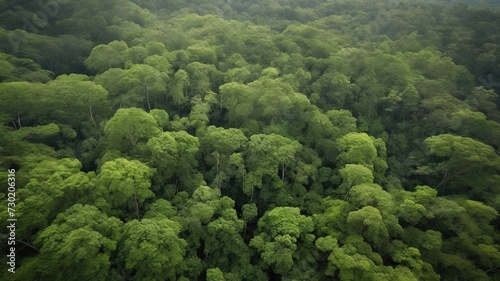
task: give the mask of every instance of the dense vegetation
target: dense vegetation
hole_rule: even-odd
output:
[[[306,0],[212,0],[114,0],[0,1],[0,153],[2,192],[0,215],[3,230],[7,221],[7,169],[16,169],[16,228],[17,266],[15,275],[2,269],[1,280],[399,280],[500,280],[500,117],[498,92],[500,79],[500,11],[445,1],[432,1]],[[474,4],[494,5],[492,1],[470,1]],[[2,253],[9,250],[7,242],[1,242]],[[3,255],[0,261],[5,266],[8,259]]]

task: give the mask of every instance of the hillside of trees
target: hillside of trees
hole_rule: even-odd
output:
[[[463,4],[471,6],[479,7],[484,8],[499,8],[500,6],[500,2],[499,2],[495,0],[424,0],[428,3],[442,4],[449,5],[458,5]]]
[[[52,1],[0,0],[0,226],[5,231],[15,217],[15,240],[8,231],[0,232],[0,250],[8,255],[15,246],[15,273],[8,271],[10,258],[5,254],[0,257],[0,280],[112,280],[168,280],[247,281],[274,280],[407,281],[500,280],[500,10],[494,1],[244,0],[56,0]],[[15,203],[8,192],[15,169]]]

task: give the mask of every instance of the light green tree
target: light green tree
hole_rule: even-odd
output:
[[[125,224],[123,228],[123,233],[121,237],[120,248],[118,252],[118,259],[124,264],[124,268],[138,280],[177,280],[177,278],[182,272],[185,253],[187,244],[185,240],[179,237],[181,229],[181,225],[173,221],[163,217],[158,217],[154,218],[138,220],[133,220]]]
[[[123,153],[129,152],[135,148],[139,142],[147,142],[149,138],[156,136],[160,133],[160,128],[154,117],[139,108],[127,108],[125,109],[119,109],[111,119],[109,119],[104,128],[104,140],[110,149],[122,151]]]
[[[313,223],[311,218],[301,215],[299,208],[285,207],[277,207],[265,213],[259,220],[257,232],[250,242],[250,246],[256,248],[259,253],[261,258],[261,262],[264,267],[272,267],[273,271],[278,274],[284,274],[290,271],[295,261],[295,253],[300,242],[307,239],[314,239],[314,235],[311,234],[313,228]]]
[[[100,73],[104,72],[111,68],[122,68],[127,58],[126,54],[128,49],[127,44],[123,41],[113,41],[106,45],[102,44],[95,47],[92,51],[90,55],[85,61],[86,66],[93,71]]]
[[[222,184],[233,174],[230,168],[231,164],[231,156],[240,151],[247,141],[247,137],[238,129],[231,128],[226,129],[209,125],[200,137],[201,150],[205,155],[205,160],[208,165],[212,166],[211,173],[212,182],[219,190],[222,186]]]
[[[41,280],[77,280],[81,278],[96,280],[108,280],[112,261],[112,256],[117,248],[117,242],[119,238],[122,222],[116,218],[107,216],[93,206],[77,204],[60,213],[51,225],[40,232],[35,241],[35,246],[39,247],[40,251],[38,255],[26,261],[16,274],[16,280],[36,279]],[[54,271],[53,268],[59,268],[59,271]]]
[[[111,214],[117,215],[121,217],[130,219],[134,217],[138,219],[142,218],[142,205],[146,199],[154,197],[154,193],[150,190],[151,184],[150,180],[155,170],[136,160],[129,160],[122,158],[118,158],[111,161],[105,162],[102,166],[99,173],[96,178],[97,191],[95,193],[99,196],[95,204]]]

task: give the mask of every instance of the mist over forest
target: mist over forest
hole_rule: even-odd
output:
[[[271,280],[408,281],[500,280],[500,2],[491,0],[251,0],[102,0],[0,0],[0,218],[1,280],[36,281],[108,280],[249,281]]]

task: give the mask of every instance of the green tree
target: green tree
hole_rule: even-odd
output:
[[[198,170],[198,163],[197,156],[199,151],[200,145],[198,138],[191,135],[184,131],[176,132],[164,132],[155,137],[151,137],[144,146],[141,146],[141,155],[150,166],[157,170],[153,179],[154,187],[155,191],[170,198],[180,191],[185,191],[191,193],[202,183],[203,179],[201,174]]]
[[[189,75],[185,70],[179,69],[175,74],[173,79],[171,80],[169,88],[171,89],[171,96],[170,98],[176,107],[178,115],[179,113],[180,115],[182,106],[186,103],[188,99],[187,96],[190,85]]]
[[[81,278],[95,280],[109,280],[113,254],[116,250],[122,224],[117,218],[107,216],[93,206],[77,204],[58,215],[55,221],[41,232],[35,241],[35,245],[40,248],[40,253],[35,257],[27,259],[16,273],[16,280],[36,279],[41,280],[77,280]],[[61,271],[53,271],[57,267]]]
[[[50,81],[53,74],[52,72],[41,68],[42,67],[33,61],[33,60],[25,58],[19,58],[15,56],[2,53],[0,53],[0,65],[2,70],[0,70],[0,81],[3,82],[26,81],[29,82],[40,82],[44,83]]]
[[[15,128],[20,128],[24,125],[33,125],[37,117],[38,113],[35,106],[35,94],[41,90],[43,86],[40,84],[25,82],[10,82],[6,83],[0,83],[0,96],[3,102],[0,108],[1,112],[8,115],[10,120]]]
[[[347,224],[350,229],[355,233],[360,233],[366,240],[370,242],[379,249],[389,240],[389,233],[387,227],[379,210],[371,206],[365,206],[359,210],[350,212],[347,218]]]
[[[249,119],[252,112],[252,108],[249,102],[254,99],[252,90],[248,86],[234,82],[230,82],[232,83],[225,84],[220,87],[220,105],[225,107],[228,109],[227,118],[230,123],[234,126],[239,127]]]
[[[143,107],[149,111],[154,107],[155,103],[159,103],[164,101],[166,97],[167,84],[169,80],[168,74],[157,69],[152,66],[145,64],[130,65],[130,68],[125,70],[117,68],[112,68],[99,75],[93,80],[98,84],[103,86],[109,92],[111,102],[114,108],[131,107]]]
[[[71,125],[75,129],[93,127],[97,128],[101,122],[109,116],[110,112],[108,97],[108,93],[102,86],[97,85],[84,75],[70,74],[72,75],[62,75],[51,81],[47,85],[44,95],[41,100],[44,105],[43,114],[51,120],[65,124]],[[82,119],[88,121],[82,123]],[[66,110],[71,107],[73,110]],[[88,122],[87,126],[82,125]]]
[[[95,204],[111,214],[118,215],[121,217],[129,219],[133,217],[140,219],[142,215],[141,213],[145,200],[154,197],[154,193],[150,190],[151,184],[150,179],[154,172],[154,169],[150,168],[146,165],[136,160],[131,161],[123,158],[119,158],[107,162],[102,165],[100,173],[96,176],[96,184],[99,190],[95,192],[98,197]]]
[[[359,236],[352,236],[346,239],[344,245],[340,246],[337,239],[331,236],[327,236],[318,238],[315,243],[317,248],[323,252],[329,252],[327,268],[324,275],[337,277],[340,280],[344,280],[348,281],[359,280],[375,279],[377,275],[384,280],[389,280],[390,277],[380,271],[380,267],[382,260],[378,254],[372,252],[369,245],[368,245],[361,240]],[[404,279],[407,280],[418,280],[414,278]],[[394,279],[397,280],[404,280],[402,279]]]
[[[373,183],[373,179],[374,179],[372,171],[366,167],[362,165],[356,164],[347,164],[344,168],[340,169],[339,172],[343,180],[343,182],[340,187],[343,191],[347,190],[345,196],[346,199],[352,187],[360,184],[369,183],[367,184]]]
[[[212,267],[217,265],[226,271],[233,273],[241,278],[245,278],[245,275],[252,272],[250,261],[250,251],[245,243],[241,234],[244,228],[244,222],[238,218],[234,209],[234,201],[228,197],[224,197],[220,199],[220,217],[211,221],[207,225],[207,233],[205,241],[205,247],[204,251],[208,259],[207,264]]]
[[[192,45],[187,48],[187,52],[191,62],[198,62],[206,64],[213,64],[217,61],[217,56],[215,50],[209,46],[204,46],[200,44],[196,44],[198,45]]]
[[[218,84],[222,77],[222,73],[216,69],[216,67],[212,64],[206,64],[199,62],[195,61],[190,63],[185,67],[186,71],[189,75],[190,83],[190,87],[189,96],[193,97],[196,95],[204,96],[207,91],[218,88]]]
[[[152,108],[151,104],[154,100],[158,101],[161,96],[166,92],[166,87],[169,79],[167,73],[163,73],[148,65],[133,65],[131,68],[125,71],[125,75],[120,82],[125,83],[128,87],[128,91],[129,95],[136,95],[143,96],[143,100],[145,101],[145,107],[149,112]]]
[[[285,274],[291,270],[296,258],[295,254],[300,243],[310,239],[314,240],[314,236],[311,233],[314,227],[311,218],[301,215],[299,208],[285,207],[277,207],[267,212],[259,219],[257,233],[250,242],[250,246],[256,248],[259,253],[261,258],[261,262],[264,267],[272,267],[273,271],[278,274]]]
[[[157,136],[160,132],[160,128],[154,117],[139,108],[128,108],[124,109],[119,109],[111,119],[109,119],[104,128],[104,140],[110,149],[117,150],[126,153],[134,150],[138,143],[147,142],[150,137]]]
[[[124,264],[124,268],[138,280],[177,280],[177,278],[182,272],[182,265],[185,254],[187,244],[185,240],[179,237],[181,229],[181,225],[173,221],[166,218],[153,218],[151,219],[133,220],[125,224],[123,228],[118,256],[118,259]]]
[[[248,276],[256,274],[250,263],[250,252],[240,234],[243,230],[245,221],[238,219],[235,208],[235,201],[226,196],[222,197],[219,189],[205,186],[200,186],[195,190],[190,198],[185,198],[179,206],[179,214],[187,231],[188,251],[187,258],[198,257],[202,252],[204,255],[203,262],[203,266],[210,268],[218,267],[229,275],[223,274],[227,277],[231,275],[238,279],[246,279]],[[194,272],[190,275],[194,278],[197,274]],[[176,198],[180,199],[181,191]],[[198,260],[197,265],[203,261]]]
[[[227,71],[224,76],[224,81],[227,83],[234,82],[243,84],[249,82],[252,76],[252,74],[248,68],[244,67],[239,67],[237,68],[233,68]]]
[[[500,124],[496,122],[487,119],[485,115],[480,112],[476,112],[468,110],[461,110],[451,114],[451,127],[453,131],[461,135],[470,137],[475,138],[485,143],[498,149],[500,148]]]
[[[373,166],[374,160],[377,155],[377,151],[373,143],[373,139],[365,133],[350,133],[342,137],[337,140],[337,146],[340,153],[337,157],[338,164],[343,165],[348,163],[364,165],[373,171]]]
[[[17,204],[16,208],[19,216],[27,217],[24,221],[20,221],[17,225],[17,234],[20,239],[25,239],[29,242],[36,233],[45,228],[55,219],[57,215],[73,204],[81,202],[85,196],[93,187],[91,181],[96,175],[92,173],[86,174],[79,170],[83,167],[78,160],[69,158],[59,159],[50,158],[46,156],[38,157],[32,155],[25,158],[24,163],[24,169],[29,176],[26,184],[17,193],[18,198],[22,200]]]
[[[123,41],[113,41],[106,45],[102,44],[95,47],[92,51],[90,55],[85,61],[86,66],[91,70],[97,73],[102,73],[111,68],[122,68],[127,58],[126,54],[128,49],[127,44]]]
[[[258,210],[256,205],[255,203],[251,203],[249,204],[244,204],[242,207],[242,213],[241,217],[243,221],[245,221],[244,235],[245,233],[246,235],[246,231],[248,223],[256,218],[258,214]]]
[[[222,187],[222,183],[228,179],[231,175],[230,165],[231,163],[230,158],[234,153],[238,153],[246,143],[247,138],[240,130],[231,128],[230,129],[226,129],[213,126],[209,126],[200,138],[201,150],[205,155],[205,160],[207,164],[213,167],[210,174],[213,179],[212,183],[219,189]]]
[[[155,120],[160,127],[160,128],[164,130],[168,127],[169,123],[169,115],[165,110],[159,109],[152,109],[149,113]]]
[[[255,186],[258,188],[263,188],[263,179],[266,175],[270,177],[275,188],[283,186],[285,179],[285,171],[290,168],[293,170],[297,154],[302,148],[301,144],[296,141],[287,138],[276,134],[266,135],[260,134],[251,136],[246,151],[246,166],[249,171],[245,183],[244,190],[245,194],[249,195],[252,201]]]
[[[206,277],[207,281],[225,281],[224,275],[220,268],[216,267],[217,268],[211,268],[207,270]]]
[[[492,121],[500,122],[500,117],[498,112],[498,108],[495,101],[498,99],[498,94],[492,90],[488,90],[483,87],[479,87],[472,90],[470,94],[467,96],[466,101],[471,107],[472,110],[482,112],[487,115],[489,119],[494,120]]]
[[[336,147],[339,152],[337,159],[337,165],[342,166],[349,163],[363,165],[373,171],[376,182],[383,182],[385,178],[384,175],[388,167],[386,161],[386,150],[384,140],[374,138],[369,136],[365,133],[350,133],[336,140]]]
[[[500,179],[498,175],[500,164],[500,158],[495,152],[493,148],[476,140],[466,137],[462,137],[449,134],[444,134],[427,138],[424,142],[431,156],[434,155],[438,157],[439,161],[429,161],[429,165],[424,165],[418,168],[415,173],[428,176],[428,180],[443,192],[449,194],[453,194],[465,192],[471,192],[475,198],[480,198],[488,202],[488,197],[496,193],[492,190],[492,186],[496,186]]]
[[[144,64],[148,65],[154,68],[160,72],[160,73],[164,73],[170,76],[173,72],[171,63],[170,63],[166,57],[158,54],[153,54],[144,59]]]
[[[142,46],[134,46],[125,50],[124,54],[127,59],[134,64],[142,64],[148,56],[148,53],[146,48]]]

